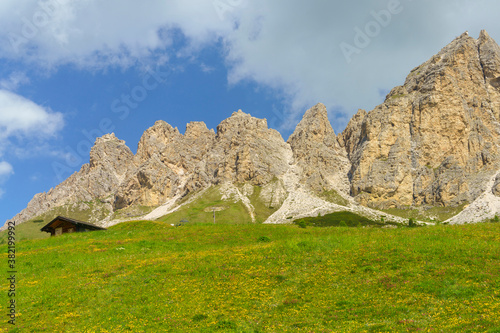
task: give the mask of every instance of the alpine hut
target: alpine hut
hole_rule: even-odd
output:
[[[65,217],[58,216],[42,228],[41,227],[41,231],[47,232],[51,234],[51,236],[56,236],[67,233],[80,232],[84,232],[100,230],[106,230],[106,229],[87,222],[84,222]]]

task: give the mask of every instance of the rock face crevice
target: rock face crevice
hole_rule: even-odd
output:
[[[430,59],[411,71],[403,84],[392,89],[383,103],[370,112],[359,110],[352,118],[343,132],[336,135],[329,121],[326,108],[321,102],[307,111],[286,143],[276,130],[268,128],[266,119],[258,119],[240,110],[221,122],[214,132],[202,122],[188,123],[184,134],[164,121],[158,121],[142,135],[135,156],[124,142],[109,134],[97,139],[91,151],[89,164],[47,193],[37,194],[23,211],[14,218],[19,224],[61,205],[98,200],[106,203],[111,211],[137,206],[155,207],[214,185],[230,188],[260,186],[263,193],[280,193],[276,200],[269,198],[270,205],[287,205],[287,209],[276,213],[273,221],[287,218],[286,212],[293,211],[299,213],[303,204],[316,214],[326,204],[316,196],[333,190],[349,201],[378,209],[423,206],[457,206],[472,202],[479,197],[497,198],[500,186],[497,176],[500,166],[500,46],[483,30],[477,40],[463,33]]]

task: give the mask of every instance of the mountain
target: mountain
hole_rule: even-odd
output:
[[[350,149],[351,169],[351,193],[363,204],[379,208],[389,208],[399,206],[437,205],[441,206],[458,205],[471,202],[483,191],[483,185],[499,168],[499,153],[500,85],[500,48],[483,30],[478,41],[464,33],[429,60],[411,72],[403,85],[393,89],[386,98],[385,102],[364,116],[362,121],[354,119],[355,124],[348,124],[346,144]],[[359,128],[360,135],[349,135],[351,128]]]
[[[92,222],[107,225],[138,217],[156,219],[203,201],[205,210],[230,211],[235,204],[251,222],[286,223],[298,218],[345,210],[372,218],[403,221],[390,213],[407,217],[410,213],[424,219],[448,220],[454,224],[491,218],[500,210],[500,121],[500,46],[483,30],[477,40],[464,33],[423,64],[411,71],[403,85],[393,88],[383,103],[370,112],[359,110],[352,118],[344,131],[336,136],[329,121],[326,107],[320,103],[307,111],[286,143],[276,130],[268,128],[266,120],[254,118],[240,110],[211,130],[202,122],[189,122],[184,134],[164,121],[158,121],[142,135],[135,155],[113,133],[98,138],[90,154],[90,163],[49,192],[36,195],[24,210],[14,218],[18,224],[35,218],[48,219],[56,214],[77,215]]]

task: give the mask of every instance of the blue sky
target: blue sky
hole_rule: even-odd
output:
[[[0,10],[0,224],[22,210],[36,193],[48,191],[89,161],[88,153],[96,137],[112,131],[134,151],[143,132],[161,118],[184,132],[186,122],[203,120],[210,129],[239,109],[260,118],[267,118],[270,126],[280,131],[286,140],[306,110],[320,101],[327,106],[332,124],[337,133],[343,129],[350,117],[358,108],[373,109],[394,86],[402,84],[410,70],[429,58],[465,30],[477,38],[481,29],[486,29],[493,38],[500,39],[499,4],[494,1],[363,0],[354,2],[342,1],[304,0],[151,0],[142,2],[130,0],[1,0]]]

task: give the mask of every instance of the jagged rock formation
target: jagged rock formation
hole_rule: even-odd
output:
[[[135,160],[140,167],[130,174],[119,188],[116,197],[115,208],[119,209],[136,204],[150,206],[157,206],[181,192],[192,192],[213,184],[218,184],[226,182],[243,183],[248,182],[254,185],[264,185],[285,172],[287,167],[283,157],[284,151],[289,149],[278,132],[267,128],[267,120],[254,118],[240,110],[224,121],[217,128],[217,135],[202,122],[193,122],[188,124],[184,135],[164,121],[159,121],[152,127],[146,131],[140,140]]]
[[[351,192],[362,204],[382,208],[421,205],[457,205],[472,201],[483,191],[484,183],[499,167],[499,109],[500,47],[483,31],[478,41],[464,33],[428,61],[411,72],[404,85],[393,89],[382,104],[366,115],[358,115],[343,133],[344,143],[351,159]]]
[[[288,168],[287,154],[291,154],[290,147],[276,130],[268,129],[266,119],[258,119],[244,113],[240,110],[224,121],[217,128],[217,133],[208,129],[203,122],[193,122],[188,124],[184,135],[164,121],[157,121],[154,126],[145,131],[139,143],[136,155],[112,134],[97,139],[91,152],[90,163],[83,166],[81,170],[47,193],[39,194],[31,201],[26,209],[14,218],[18,222],[26,221],[58,206],[85,201],[99,200],[107,205],[109,212],[133,206],[143,206],[156,207],[175,197],[181,197],[212,185],[228,183],[241,184],[248,183],[254,185],[263,186],[262,199],[269,206],[280,204],[284,200],[282,186],[272,181],[285,173]]]
[[[180,191],[198,189],[210,183],[210,178],[206,173],[205,161],[207,153],[212,146],[215,136],[214,131],[209,131],[204,123],[191,123],[187,125],[185,135],[183,135],[175,128],[163,121],[159,121],[144,133],[139,143],[137,153],[134,160],[139,167],[128,174],[124,182],[119,186],[116,196],[115,209],[120,209],[132,205],[155,206],[162,204],[168,199],[174,196]]]
[[[267,120],[254,118],[240,110],[217,126],[217,132],[213,154],[209,159],[212,165],[218,163],[214,173],[215,183],[227,181],[238,183],[249,182],[254,185],[265,185],[274,178],[286,172],[288,166],[284,158],[286,151],[290,149],[281,136],[275,129],[268,129]]]
[[[28,205],[27,208],[14,217],[14,221],[20,223],[35,217],[53,208],[69,204],[81,202],[89,202],[98,199],[102,199],[108,211],[113,211],[112,202],[109,197],[113,196],[117,188],[122,182],[126,176],[126,174],[135,168],[133,158],[134,156],[130,149],[126,146],[124,141],[117,139],[114,134],[107,134],[102,137],[97,139],[90,153],[90,163],[83,165],[79,172],[75,173],[59,185],[48,192],[35,195]]]
[[[77,204],[97,200],[109,211],[108,221],[116,210],[145,206],[160,207],[148,215],[155,218],[176,209],[177,201],[191,193],[201,193],[211,186],[217,185],[223,196],[242,202],[253,220],[265,210],[257,212],[252,204],[257,198],[273,212],[267,222],[282,223],[295,217],[341,210],[351,210],[372,216],[380,214],[363,206],[380,208],[400,208],[414,206],[454,206],[470,204],[464,212],[450,221],[457,223],[465,218],[480,219],[500,211],[500,75],[500,46],[483,30],[478,41],[464,33],[428,61],[411,71],[404,84],[393,89],[382,104],[369,112],[360,109],[340,135],[335,135],[323,104],[318,104],[306,112],[287,142],[274,129],[269,129],[265,119],[258,119],[239,111],[219,124],[215,133],[202,122],[188,123],[184,135],[164,121],[158,121],[142,135],[136,155],[112,134],[97,139],[90,155],[90,163],[48,193],[37,194],[24,210],[14,218],[18,224],[62,205]],[[348,207],[319,198],[323,192],[334,190],[349,201]],[[362,205],[356,207],[354,199]]]
[[[294,132],[287,141],[291,146],[295,160],[302,170],[301,181],[307,185],[307,187],[318,193],[334,189],[344,193],[348,194],[349,190],[349,182],[347,174],[351,166],[344,148],[339,145],[337,138],[331,125],[328,119],[326,107],[320,103],[306,112]]]
[[[359,109],[358,111],[350,120],[344,131],[338,135],[338,141],[340,145],[344,148],[350,160],[352,159],[352,156],[355,150],[360,144],[360,140],[367,136],[362,131],[362,124],[364,119],[367,114],[366,110]]]

